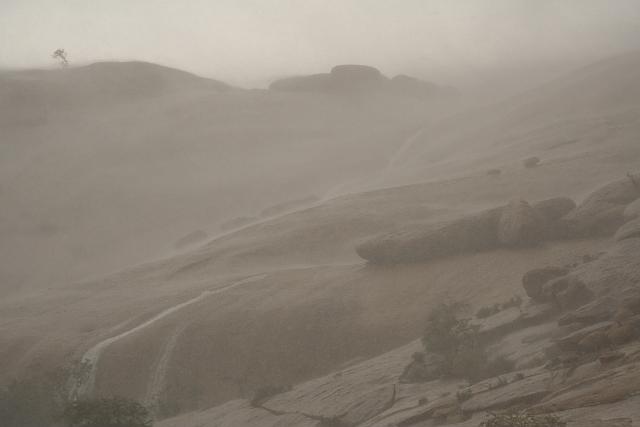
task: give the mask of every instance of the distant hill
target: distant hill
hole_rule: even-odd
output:
[[[187,72],[151,63],[133,61],[131,62],[100,62],[85,66],[61,69],[8,71],[0,73],[0,112],[3,107],[14,113],[34,108],[38,111],[48,108],[86,107],[87,105],[114,104],[161,96],[172,93],[194,91],[217,92],[231,90],[230,86],[222,82],[197,76]]]
[[[395,170],[387,171],[386,182],[395,184],[417,182],[446,174],[451,175],[517,164],[527,156],[539,156],[544,162],[584,154],[594,155],[597,150],[604,156],[611,150],[607,143],[637,144],[637,127],[640,109],[640,86],[637,79],[640,74],[640,51],[600,61],[496,104],[459,114],[428,126],[403,150],[402,155],[395,163]]]
[[[364,65],[339,65],[332,68],[331,73],[325,73],[301,76],[296,76],[280,79],[273,82],[269,88],[274,91],[295,92],[320,92],[340,94],[359,92],[385,92],[414,97],[432,97],[442,95],[450,95],[456,92],[452,88],[440,86],[404,75],[398,75],[391,79],[385,76],[376,68]]]

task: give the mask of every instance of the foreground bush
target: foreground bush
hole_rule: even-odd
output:
[[[459,314],[465,307],[459,303],[446,303],[439,306],[430,313],[422,341],[426,351],[439,356],[438,369],[441,377],[461,377],[473,382],[510,371],[514,366],[502,358],[496,363],[489,361],[488,357],[477,326],[470,323],[470,319],[459,318]]]
[[[137,402],[129,399],[116,397],[114,398],[109,398],[82,400],[69,403],[65,409],[63,414],[63,418],[67,425],[71,427],[149,427],[153,425],[149,411],[143,406]]]
[[[525,414],[491,414],[489,419],[481,423],[479,427],[563,427],[567,424],[561,421],[558,417],[550,415],[536,416]]]

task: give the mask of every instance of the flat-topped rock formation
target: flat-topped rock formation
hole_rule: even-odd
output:
[[[307,92],[342,93],[369,92],[373,93],[380,92],[418,98],[452,96],[456,92],[451,88],[441,86],[412,77],[404,75],[398,75],[390,79],[385,76],[376,68],[364,65],[352,65],[338,65],[332,68],[330,72],[310,75],[289,77],[276,80],[269,86],[269,90],[287,92]]]

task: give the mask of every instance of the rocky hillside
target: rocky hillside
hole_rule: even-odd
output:
[[[547,425],[615,427],[640,424],[640,227],[633,213],[622,216],[616,208],[615,221],[612,216],[605,222],[623,224],[605,250],[576,262],[564,264],[558,259],[556,264],[543,265],[522,275],[522,285],[527,299],[516,304],[495,305],[473,317],[471,321],[491,360],[505,360],[501,374],[472,381],[454,376],[443,376],[435,353],[426,348],[426,357],[409,357],[425,350],[418,341],[366,361],[354,363],[330,374],[292,387],[272,386],[250,400],[236,400],[201,412],[187,414],[160,422],[160,427],[221,426],[365,426],[369,427],[412,426],[477,426],[499,413],[519,413],[522,421],[547,420]],[[619,192],[635,196],[616,199],[623,210],[640,198],[640,189],[629,179],[607,185],[590,196],[576,211],[591,209],[594,201]],[[603,220],[602,210],[590,210],[589,217]]]
[[[0,294],[85,280],[175,252],[172,243],[198,229],[216,236],[218,224],[237,217],[254,215],[272,206],[317,195],[321,196],[345,182],[362,176],[381,166],[412,130],[448,111],[443,102],[404,96],[363,93],[364,99],[354,99],[333,94],[282,92],[233,88],[223,83],[159,65],[139,62],[111,62],[54,70],[0,72],[0,182],[0,204],[5,207],[0,214]]]
[[[72,125],[75,116],[62,109],[50,117],[62,120],[40,128],[14,127],[13,163],[1,169],[13,186],[2,186],[3,264],[43,274],[47,266],[33,260],[49,259],[54,270],[70,275],[65,264],[89,269],[91,259],[108,269],[110,256],[123,260],[149,259],[144,249],[192,237],[182,251],[99,278],[10,295],[0,300],[0,383],[84,360],[90,369],[75,390],[82,395],[124,395],[145,402],[160,419],[190,413],[170,422],[199,425],[227,419],[230,426],[251,422],[254,418],[263,423],[375,423],[382,414],[416,412],[416,423],[433,424],[435,418],[483,417],[486,403],[463,409],[451,399],[467,381],[455,378],[411,384],[399,381],[419,343],[402,348],[422,335],[431,311],[450,299],[467,304],[470,316],[483,309],[477,326],[492,359],[503,355],[516,364],[498,384],[541,374],[543,364],[556,360],[536,350],[585,327],[557,322],[609,291],[596,279],[636,280],[625,253],[634,254],[637,203],[636,174],[640,152],[636,106],[629,101],[611,117],[614,105],[603,103],[589,111],[592,126],[574,116],[562,117],[542,111],[528,124],[526,114],[515,119],[527,132],[515,134],[503,106],[488,106],[496,122],[479,110],[466,122],[444,122],[415,133],[406,125],[426,110],[398,109],[385,102],[360,104],[357,97],[231,89],[182,97],[172,94],[111,110],[88,110],[85,125]],[[429,166],[410,167],[424,138],[444,148],[465,129],[468,145],[452,145],[450,153],[431,151]],[[563,381],[538,392],[525,403],[533,408],[572,384]],[[436,177],[410,185],[390,186],[402,169]],[[241,221],[217,237],[204,224],[226,224],[220,210]],[[606,323],[627,296],[611,291]],[[432,372],[433,355],[424,355],[409,371]],[[308,199],[317,189],[337,186],[339,197]],[[450,389],[449,410],[429,411]],[[259,408],[248,409],[255,391],[264,389]],[[460,393],[463,399],[493,386],[485,384]],[[374,190],[342,193],[363,183]],[[522,311],[503,305],[523,298]],[[615,363],[636,363],[632,352]],[[582,80],[585,94],[599,85]],[[594,364],[596,352],[578,360]],[[391,139],[401,127],[404,140]],[[474,115],[483,123],[471,130]],[[85,256],[82,264],[67,254]],[[579,143],[564,139],[580,134]],[[318,391],[326,404],[311,396]],[[522,96],[535,102],[537,93]],[[601,413],[616,413],[617,405]]]

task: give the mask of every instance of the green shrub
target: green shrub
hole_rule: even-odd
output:
[[[424,346],[427,351],[439,355],[438,369],[441,376],[463,377],[473,382],[489,377],[502,374],[513,369],[513,364],[502,358],[492,362],[488,360],[484,344],[478,331],[478,326],[470,323],[470,319],[461,318],[457,317],[464,307],[458,303],[444,303],[430,313],[425,331],[422,340]]]
[[[490,414],[490,418],[480,424],[480,427],[563,427],[567,424],[563,422],[557,417],[551,415],[537,416],[525,414]]]
[[[69,427],[149,427],[153,425],[149,411],[143,406],[137,402],[126,398],[115,397],[113,398],[108,398],[81,400],[70,402],[66,407],[63,413],[63,418]]]

